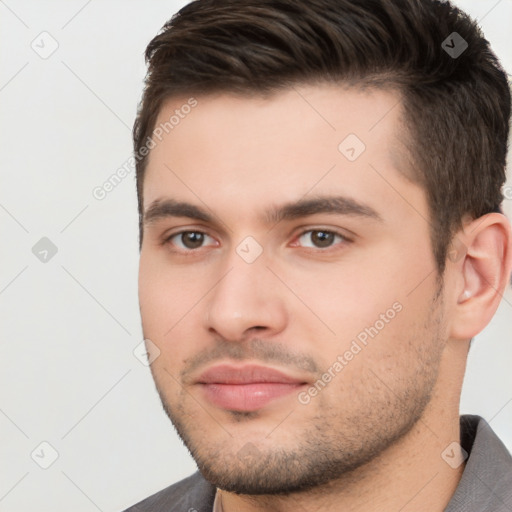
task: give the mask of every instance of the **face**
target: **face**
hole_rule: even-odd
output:
[[[394,92],[345,89],[327,84],[290,89],[267,98],[220,95],[196,97],[197,104],[151,149],[144,184],[144,231],[140,262],[139,295],[144,335],[161,352],[150,367],[164,407],[207,480],[226,490],[248,494],[272,494],[310,488],[331,481],[376,457],[413,428],[432,397],[446,333],[442,302],[429,237],[428,210],[424,191],[403,176],[407,160],[401,147],[403,137],[399,97]],[[163,107],[156,126],[166,122],[189,98],[174,98]]]

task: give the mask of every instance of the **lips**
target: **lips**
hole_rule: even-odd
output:
[[[201,387],[207,401],[223,409],[235,411],[255,411],[262,408],[270,402],[283,397],[298,390],[307,383],[302,380],[288,375],[272,368],[254,365],[237,366],[222,364],[210,368],[201,374],[197,381]]]

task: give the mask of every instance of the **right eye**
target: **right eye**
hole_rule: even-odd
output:
[[[174,234],[167,238],[166,243],[169,243],[174,246],[181,250],[188,252],[204,247],[203,243],[210,241],[209,245],[214,245],[215,240],[211,237],[205,233],[198,231],[189,230],[191,231],[182,231]]]

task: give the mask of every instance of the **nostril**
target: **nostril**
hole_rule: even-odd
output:
[[[264,326],[255,326],[248,329],[247,328],[247,332],[259,332],[264,331],[268,329],[268,327]]]

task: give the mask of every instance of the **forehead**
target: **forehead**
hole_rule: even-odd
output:
[[[403,135],[401,102],[398,93],[384,90],[347,88],[331,85],[293,87],[268,97],[250,97],[228,94],[197,96],[192,100],[187,96],[172,98],[163,105],[155,126],[154,146],[149,155],[143,191],[145,207],[164,196],[171,194],[182,200],[201,202],[214,207],[232,208],[232,213],[245,214],[245,209],[292,201],[309,194],[339,193],[351,197],[365,197],[369,200],[397,202],[397,195],[417,193],[399,171],[407,171],[402,144]],[[390,188],[389,179],[396,185]]]

